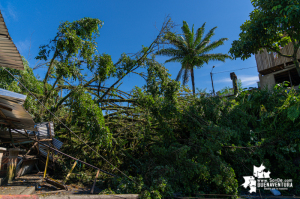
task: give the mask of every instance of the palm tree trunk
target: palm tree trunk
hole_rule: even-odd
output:
[[[195,89],[194,76],[194,71],[192,67],[191,71],[192,85],[193,91],[193,95],[195,95]]]

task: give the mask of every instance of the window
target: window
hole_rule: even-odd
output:
[[[278,73],[274,75],[275,81],[276,84],[280,83],[284,83],[282,82],[287,81],[291,83],[287,86],[295,86],[300,84],[300,78],[298,74],[296,69],[295,68],[293,69],[279,73]]]

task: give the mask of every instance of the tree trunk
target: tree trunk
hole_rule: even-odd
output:
[[[193,95],[195,95],[195,89],[194,76],[194,71],[192,67],[191,71],[192,85],[193,91]]]

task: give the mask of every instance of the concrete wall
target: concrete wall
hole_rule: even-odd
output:
[[[272,73],[267,75],[261,76],[263,75],[259,74],[260,84],[261,89],[265,89],[263,88],[267,87],[269,91],[270,90],[275,86],[275,82],[274,73],[273,75]]]

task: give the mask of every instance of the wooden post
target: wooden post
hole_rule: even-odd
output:
[[[235,96],[238,92],[237,79],[237,77],[233,71],[231,74],[230,72],[230,77],[233,83],[234,94]]]
[[[7,172],[8,178],[8,182],[12,182],[13,178],[14,180],[15,174],[15,168],[16,170],[17,161],[19,150],[18,148],[12,148],[10,149],[9,150],[9,155],[8,170],[8,174]]]
[[[100,170],[98,170],[95,178],[94,181],[91,191],[91,194],[93,194],[95,185],[96,183],[96,181],[98,177]]]
[[[46,161],[44,173],[44,179],[46,176],[47,168],[49,160],[49,155],[50,151],[48,148],[47,160]]]
[[[35,130],[34,132],[35,140],[39,140],[37,136]],[[37,151],[39,155],[39,145],[36,145]]]
[[[75,161],[72,167],[69,172],[64,181],[64,184],[66,184],[67,180],[68,182],[69,177],[71,174],[77,163],[77,161]]]
[[[16,145],[15,147],[14,142],[11,131],[11,128],[9,128],[9,131],[12,144],[15,149],[16,147]]]

